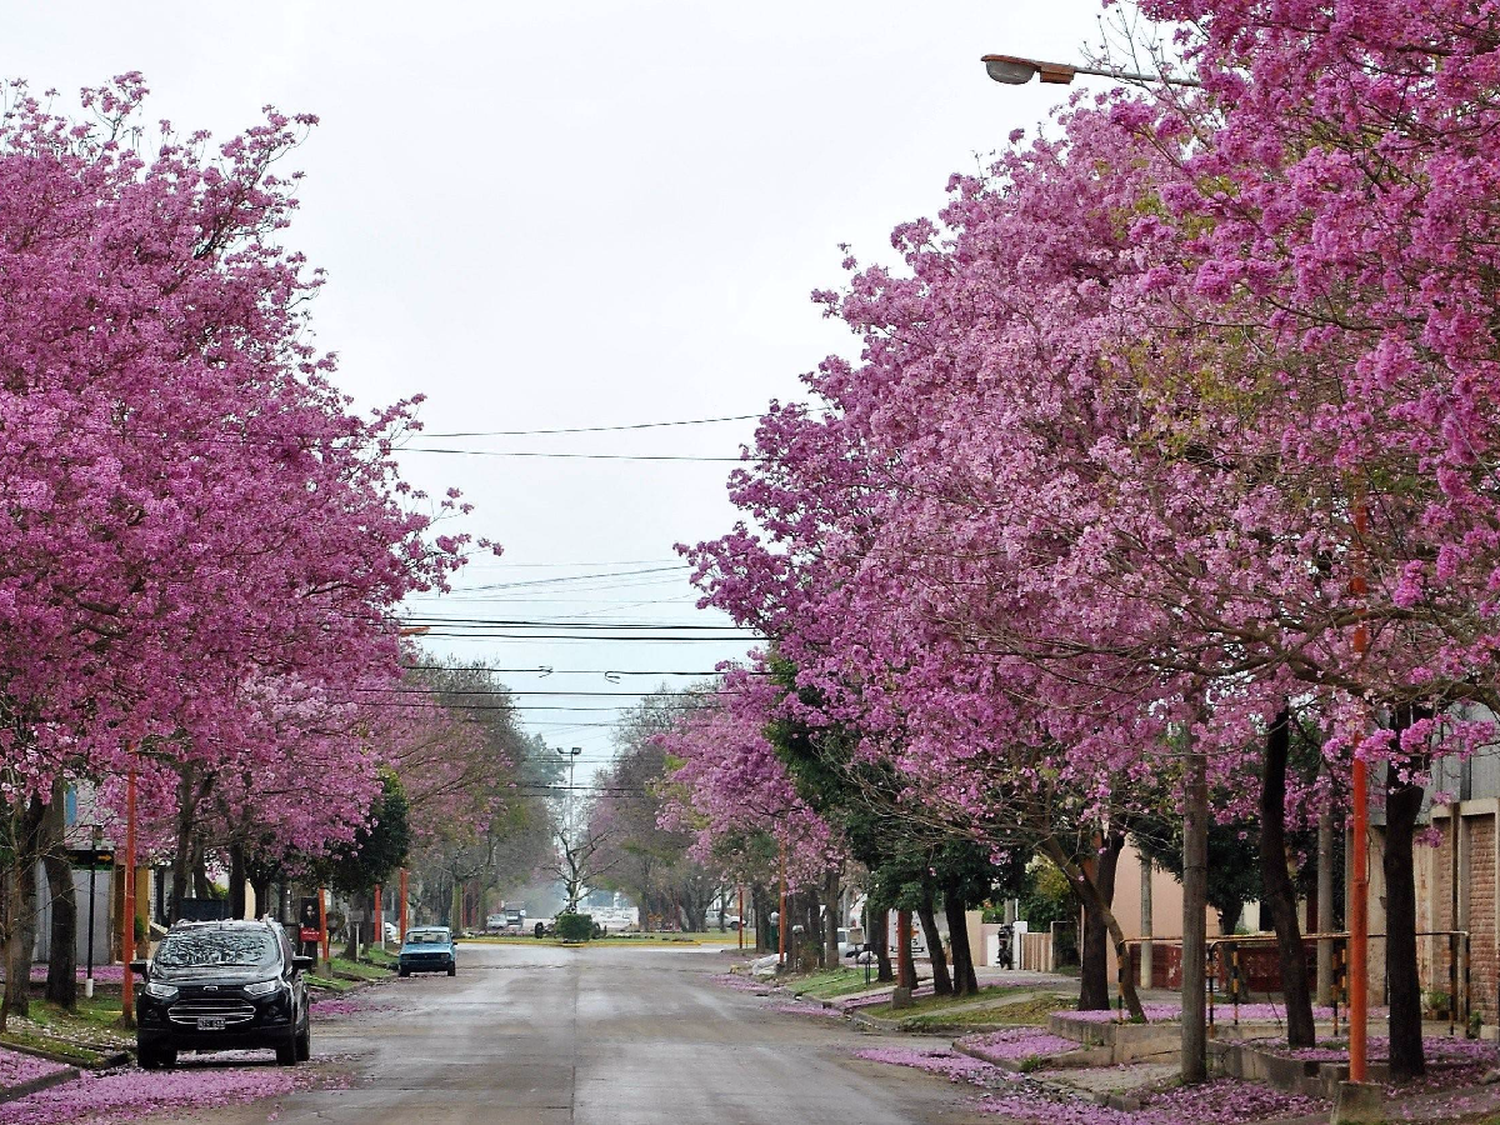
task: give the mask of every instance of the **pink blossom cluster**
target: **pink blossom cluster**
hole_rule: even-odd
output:
[[[337,358],[310,345],[309,302],[324,280],[288,243],[298,175],[280,168],[316,120],[266,109],[264,121],[215,146],[206,134],[145,129],[145,80],[133,72],[83,94],[80,120],[60,116],[18,81],[6,85],[0,125],[0,267],[7,284],[0,315],[0,489],[9,507],[0,540],[0,762],[5,763],[6,802],[34,817],[74,778],[100,782],[103,805],[119,810],[127,772],[139,774],[142,856],[199,843],[277,863],[293,852],[317,856],[366,825],[382,767],[402,766],[412,742],[452,737],[453,719],[404,680],[400,609],[408,594],[441,589],[478,543],[436,525],[467,510],[456,492],[430,499],[401,479],[393,451],[418,424],[419,396],[362,414],[333,382]],[[464,776],[427,754],[403,772],[450,788]],[[35,855],[17,854],[17,870],[29,869]]]

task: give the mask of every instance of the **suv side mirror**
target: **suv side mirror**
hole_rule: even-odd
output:
[[[138,959],[130,961],[129,966],[131,972],[143,977],[148,976],[148,961],[143,959]]]
[[[311,971],[316,966],[316,958],[303,955],[294,955],[291,959],[291,963],[293,971]]]

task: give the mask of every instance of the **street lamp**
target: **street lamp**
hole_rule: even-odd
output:
[[[582,752],[582,747],[573,747],[568,750],[558,747],[555,752],[567,759],[569,768],[569,780],[566,796],[564,832],[566,840],[565,848],[572,849],[576,844],[575,782],[576,760]],[[576,881],[570,893],[572,899],[569,904],[569,911],[576,914],[578,907]],[[576,880],[577,874],[576,869],[572,876]]]
[[[1043,84],[1070,84],[1077,74],[1097,76],[1144,83],[1162,82],[1173,85],[1197,87],[1201,84],[1195,80],[1174,78],[1159,74],[1147,74],[1116,69],[1103,69],[1050,62],[1000,54],[988,54],[982,57],[991,80],[1012,86],[1026,84],[1036,75]]]

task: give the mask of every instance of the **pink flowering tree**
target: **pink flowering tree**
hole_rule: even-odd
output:
[[[143,767],[143,756],[219,764],[226,751],[283,762],[286,748],[273,737],[245,736],[246,685],[268,680],[327,687],[397,670],[397,603],[410,591],[440,587],[470,546],[464,536],[431,535],[433,512],[456,507],[454,496],[431,506],[400,480],[390,454],[413,422],[414,401],[361,418],[329,380],[336,363],[307,344],[307,300],[322,282],[285,243],[295,178],[277,167],[315,119],[267,112],[266,121],[214,149],[205,134],[178,135],[167,126],[148,150],[134,126],[147,91],[138,75],[126,75],[107,88],[83,92],[90,123],[59,117],[12,83],[0,125],[0,264],[8,295],[0,313],[0,488],[11,500],[0,569],[0,752],[8,801],[17,819],[5,941],[14,960],[29,911],[24,872],[35,862],[34,831],[60,776],[104,777]]]

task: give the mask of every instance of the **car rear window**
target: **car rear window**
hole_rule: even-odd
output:
[[[154,960],[156,964],[166,968],[229,966],[275,966],[280,960],[279,943],[273,935],[263,930],[205,930],[176,931],[169,933],[158,948]]]

